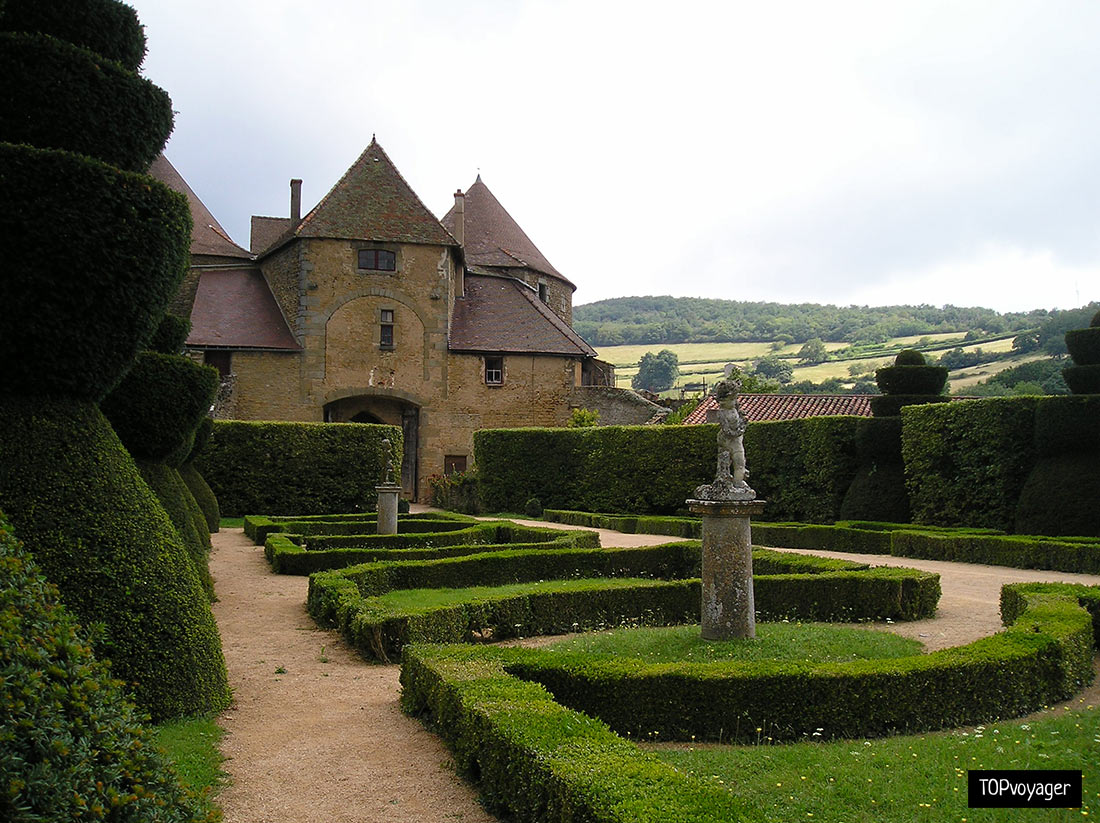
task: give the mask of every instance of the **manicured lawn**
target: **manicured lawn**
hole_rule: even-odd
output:
[[[221,528],[243,528],[244,524],[244,517],[221,517],[219,524]]]
[[[174,765],[183,785],[202,798],[204,810],[217,810],[215,797],[226,776],[220,767],[224,760],[217,746],[223,732],[212,718],[201,717],[181,720],[157,726],[155,730],[156,741]]]
[[[901,657],[922,653],[922,644],[918,641],[880,631],[815,624],[787,623],[759,623],[756,640],[703,641],[699,625],[648,628],[629,628],[582,635],[555,643],[548,648],[584,652],[594,656],[613,656],[643,659],[648,662],[711,662],[721,660],[757,661],[774,660],[802,660],[808,662],[841,662],[850,660]]]
[[[881,739],[781,745],[733,746],[644,746],[677,768],[723,786],[741,799],[749,799],[762,813],[762,819],[824,823],[940,823],[947,821],[1034,821],[1043,823],[1088,820],[1100,810],[1100,709],[1091,706],[1040,720],[995,723],[968,730]],[[1084,777],[1082,808],[1072,810],[970,809],[967,805],[967,769],[1082,769]]]
[[[652,584],[653,580],[637,578],[602,578],[594,579],[551,580],[532,583],[521,583],[498,586],[485,586],[454,589],[448,588],[396,590],[371,598],[370,611],[412,613],[481,600],[495,600],[518,595],[545,592],[562,592],[583,591],[595,586],[602,588],[615,588],[635,586],[641,584]]]

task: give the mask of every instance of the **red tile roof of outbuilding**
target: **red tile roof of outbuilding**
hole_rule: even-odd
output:
[[[759,421],[797,419],[821,416],[848,415],[871,417],[870,395],[748,394],[739,395],[740,408],[747,421]],[[717,402],[713,396],[707,396],[694,411],[683,420],[684,424],[695,424],[706,423],[708,411],[717,410]]]

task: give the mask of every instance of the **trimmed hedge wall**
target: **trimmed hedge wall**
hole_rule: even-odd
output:
[[[120,682],[111,678],[108,664],[96,661],[89,647],[89,636],[59,602],[57,589],[46,581],[31,556],[15,538],[0,513],[0,787],[0,819],[12,823],[92,819],[109,815],[111,820],[168,823],[205,820],[194,797],[189,796],[141,723],[139,712],[123,694]]]
[[[1037,397],[995,398],[963,402],[906,407],[902,412],[902,447],[910,501],[914,522],[944,526],[968,526],[989,527],[1007,531],[1013,528],[1018,498],[1035,459],[1033,443],[1034,420]]]
[[[387,425],[216,421],[209,441],[194,463],[216,495],[224,516],[239,516],[264,512],[304,515],[363,510],[375,504],[377,484],[381,481],[386,461],[381,440],[389,439],[396,473],[400,472],[402,433],[399,427]]]
[[[22,33],[0,34],[0,108],[6,115],[0,122],[0,141],[64,150],[92,157],[127,171],[145,172],[160,153],[173,127],[172,102],[165,92],[146,79],[90,51],[59,40]]]
[[[83,47],[120,63],[132,71],[137,71],[145,57],[146,41],[144,30],[133,8],[115,0],[51,0],[45,3],[38,0],[4,0],[0,5],[0,31],[39,32]]]
[[[216,711],[228,705],[230,697],[219,637],[209,604],[175,529],[105,418],[91,402],[34,398],[0,398],[0,507],[6,511],[49,579],[58,586],[66,606],[86,625],[102,623],[105,630],[97,645],[97,654],[111,659],[113,673],[127,682],[140,706],[157,720]]]
[[[311,575],[306,607],[319,623],[337,627],[354,647],[369,658],[394,659],[409,642],[460,642],[482,637],[500,638],[549,634],[619,625],[665,625],[699,621],[701,591],[698,579],[681,579],[698,573],[701,544],[683,542],[643,548],[498,551],[436,560],[374,563]],[[761,619],[853,620],[866,619],[916,619],[933,615],[940,595],[939,576],[907,569],[869,568],[861,564],[756,550],[754,557],[755,602]],[[507,586],[524,583],[529,586],[459,592],[450,603],[429,607],[373,599],[392,590]],[[664,583],[640,578],[668,578]]]
[[[696,487],[713,479],[717,453],[715,425],[692,426],[614,426],[580,429],[529,429],[483,430],[474,433],[474,449],[484,508],[490,511],[522,511],[527,500],[537,497],[545,508],[633,514],[672,514],[681,509]],[[801,420],[751,423],[746,430],[745,444],[752,485],[768,503],[763,518],[825,522],[835,520],[845,493],[858,468],[854,442],[856,417],[824,417]]]
[[[749,742],[758,738],[757,728],[776,740],[797,740],[819,731],[822,738],[854,738],[953,727],[1018,716],[1071,696],[1093,680],[1093,632],[1091,616],[1069,596],[1025,594],[1026,608],[1007,630],[965,646],[909,657],[834,664],[762,663],[649,664],[638,660],[593,658],[586,654],[511,650],[500,656],[505,672],[544,685],[561,704],[601,719],[618,733],[640,737],[659,732],[660,740],[725,740]]]
[[[686,775],[612,733],[606,724],[558,705],[544,687],[504,675],[498,656],[501,650],[474,649],[470,647],[415,647],[406,655],[401,672],[403,710],[412,715],[428,715],[453,751],[457,770],[477,782],[483,804],[491,811],[516,820],[583,821],[590,823],[736,823],[749,820],[749,807],[728,792]]]
[[[0,301],[6,316],[0,327],[0,350],[5,353],[5,391],[10,394],[68,396],[98,401],[116,384],[155,329],[188,267],[191,221],[186,199],[147,176],[119,170],[101,162],[63,152],[0,143],[0,240],[6,271],[23,274],[0,278]],[[59,220],[64,223],[64,242],[58,238]]]

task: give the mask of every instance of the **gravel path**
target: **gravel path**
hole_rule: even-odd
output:
[[[218,797],[228,823],[355,823],[421,821],[480,823],[496,820],[478,805],[474,791],[453,773],[448,752],[438,737],[399,711],[399,666],[364,663],[335,632],[318,629],[304,609],[307,578],[271,574],[261,551],[237,529],[224,529],[213,536],[211,567],[219,600],[214,606],[234,694],[234,704],[220,719],[227,733],[222,742],[230,784]],[[814,551],[809,553],[886,565],[908,566],[940,573],[943,593],[936,619],[891,626],[895,632],[921,639],[929,650],[966,643],[999,630],[999,590],[1004,582],[1057,581],[1100,584],[1100,577],[880,556]],[[674,538],[650,535],[628,535],[601,530],[603,546],[632,546],[665,543]],[[539,521],[519,521],[541,526],[561,526]]]

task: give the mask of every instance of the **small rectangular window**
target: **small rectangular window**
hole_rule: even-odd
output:
[[[360,249],[358,252],[358,269],[386,271],[395,271],[396,267],[396,257],[394,252],[382,249]]]
[[[220,377],[223,381],[231,374],[232,352],[224,350],[206,350],[204,353],[204,364],[217,369]]]
[[[394,310],[390,309],[382,309],[380,312],[380,347],[384,349],[392,349],[395,347],[394,340]]]
[[[444,459],[444,475],[449,475],[457,473],[464,473],[467,469],[467,455],[446,455]]]
[[[488,385],[503,385],[503,357],[485,357],[485,383]]]
[[[540,301],[544,303],[548,303],[548,285],[544,282],[538,282],[538,294]]]

